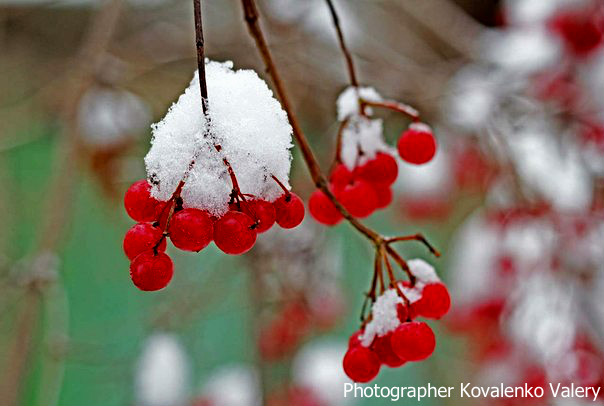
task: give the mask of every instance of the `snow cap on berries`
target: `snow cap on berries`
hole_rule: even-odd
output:
[[[339,121],[343,121],[348,118],[358,115],[360,110],[359,98],[369,101],[381,101],[382,99],[381,95],[372,87],[358,87],[349,86],[338,96],[337,103],[337,112]]]
[[[376,336],[382,336],[396,329],[400,323],[397,311],[397,304],[403,303],[403,299],[399,297],[395,289],[389,289],[379,296],[372,307],[372,320],[366,325],[365,330],[361,338],[362,346],[369,347]]]
[[[137,404],[145,406],[168,406],[184,404],[187,396],[189,371],[184,350],[177,337],[171,334],[157,333],[148,338],[138,364],[136,376],[136,396],[138,400]]]
[[[220,215],[227,211],[232,185],[223,160],[227,158],[236,174],[242,193],[252,194],[261,199],[274,202],[284,192],[270,176],[275,175],[288,189],[289,172],[291,163],[292,129],[285,113],[265,82],[253,70],[233,70],[232,62],[223,63],[206,61],[206,72],[209,98],[209,128],[202,112],[198,74],[196,73],[188,88],[172,106],[162,121],[153,126],[152,146],[145,159],[148,176],[152,186],[152,195],[159,200],[167,201],[177,187],[194,156],[197,163],[192,169],[181,194],[184,206],[203,209],[215,215]],[[221,152],[216,151],[215,146],[220,146]]]

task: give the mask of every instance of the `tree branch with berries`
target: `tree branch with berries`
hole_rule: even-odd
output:
[[[382,363],[392,366],[426,358],[434,350],[434,336],[427,323],[412,321],[419,316],[439,318],[448,310],[450,303],[448,292],[430,265],[420,260],[407,261],[392,247],[398,242],[419,241],[435,256],[441,255],[421,233],[388,238],[359,221],[392,202],[392,185],[397,179],[399,167],[395,154],[409,163],[419,165],[429,162],[436,154],[436,143],[431,128],[420,121],[420,114],[412,106],[384,98],[372,88],[359,86],[352,56],[346,45],[335,5],[327,0],[352,85],[338,97],[338,132],[335,158],[329,178],[324,175],[295,113],[259,22],[259,14],[254,0],[241,0],[245,21],[270,77],[279,102],[265,84],[253,71],[233,70],[232,63],[219,63],[205,60],[201,0],[193,0],[194,8],[198,70],[190,85],[161,122],[153,127],[153,144],[145,159],[148,177],[135,183],[126,193],[125,204],[128,214],[138,222],[126,235],[123,248],[131,261],[130,274],[135,285],[142,290],[153,291],[166,287],[173,275],[173,263],[165,251],[167,237],[178,249],[199,252],[212,242],[226,254],[241,255],[254,246],[258,234],[269,230],[275,223],[286,230],[298,226],[304,218],[304,203],[289,187],[291,135],[295,139],[316,189],[308,201],[311,216],[322,225],[333,226],[344,220],[371,242],[375,250],[373,278],[366,300],[372,305],[369,314],[362,313],[358,345],[351,346],[344,360],[344,369],[354,381],[365,382],[373,378]],[[371,116],[375,107],[393,110],[413,120],[408,129],[401,134],[396,150],[384,142],[382,121]],[[394,263],[409,280],[403,281],[396,276]]]

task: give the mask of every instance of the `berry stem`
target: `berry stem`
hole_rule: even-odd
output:
[[[420,122],[420,115],[418,111],[414,108],[410,106],[400,102],[392,100],[377,101],[373,101],[364,99],[360,99],[361,106],[365,106],[383,108],[389,109],[398,112],[407,116],[415,122]]]
[[[382,260],[383,256],[382,254],[382,250],[381,248],[376,250],[376,252],[374,264],[374,271],[377,275],[379,283],[380,289],[380,295],[384,293],[385,289],[385,287],[383,275],[383,265]]]
[[[284,184],[274,175],[271,175],[272,179],[281,187],[284,192],[285,196],[286,194],[286,199],[291,195],[290,191],[286,188]]]
[[[405,306],[409,307],[410,303],[409,299],[405,295],[400,288],[399,284],[394,275],[393,269],[388,257],[387,253],[383,250],[381,252],[383,256],[384,261],[386,265],[387,272],[390,279],[390,286],[394,288],[397,292],[398,296],[402,298],[405,304]]]
[[[418,241],[426,246],[428,249],[434,256],[439,257],[441,256],[440,252],[420,233],[406,236],[391,237],[386,239],[385,241],[387,245],[395,242],[406,241]]]
[[[416,278],[411,271],[410,268],[405,260],[393,249],[389,245],[385,245],[386,253],[391,256],[394,260],[407,275],[409,278],[411,285],[414,286],[416,282]]]

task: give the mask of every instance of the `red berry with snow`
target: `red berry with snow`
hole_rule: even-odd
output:
[[[366,181],[359,179],[355,179],[340,190],[336,192],[336,196],[341,203],[353,217],[363,218],[369,216],[377,207],[377,196],[371,185]]]
[[[392,333],[391,342],[392,348],[395,354],[401,358],[410,361],[419,361],[428,358],[433,352],[435,348],[435,337],[433,331],[426,323],[413,321],[403,323]]]
[[[165,204],[152,197],[150,193],[151,187],[146,179],[141,179],[130,186],[125,195],[124,200],[125,209],[130,217],[136,221],[141,222],[152,222],[157,220],[162,208]]]
[[[344,218],[341,214],[323,191],[318,188],[311,196],[308,203],[310,213],[315,220],[324,225],[334,225],[340,222]]]
[[[156,291],[165,288],[173,277],[173,263],[169,256],[162,252],[155,253],[151,250],[139,254],[132,262],[130,266],[130,275],[135,286],[144,291]]]
[[[398,151],[401,158],[407,162],[418,165],[427,163],[433,158],[436,152],[436,142],[431,130],[426,124],[411,124],[409,129],[403,132],[398,142]]]
[[[262,233],[270,229],[274,224],[276,220],[276,211],[273,204],[263,200],[252,200],[241,203],[241,211],[248,215],[257,222],[256,230],[258,233]]]
[[[451,299],[447,288],[442,282],[438,282],[434,283],[431,283],[425,286],[422,291],[422,298],[413,304],[413,308],[418,315],[429,318],[438,319],[444,316],[449,310],[451,306]]]
[[[363,383],[368,382],[375,378],[379,372],[380,366],[380,361],[375,353],[370,349],[363,346],[357,346],[348,349],[343,360],[343,367],[346,374],[352,381]]]
[[[389,333],[385,335],[380,337],[376,337],[371,347],[378,357],[381,363],[390,367],[394,368],[399,367],[406,363],[406,360],[398,356],[393,350],[391,341],[392,333]]]
[[[303,221],[305,213],[304,205],[301,199],[295,194],[290,192],[283,195],[273,203],[276,211],[276,223],[283,228],[288,229],[296,227]]]
[[[187,251],[197,252],[203,249],[212,241],[213,235],[213,223],[209,214],[205,211],[193,208],[187,208],[174,214],[170,221],[169,228],[170,238],[175,247]]]
[[[358,177],[370,183],[388,186],[394,183],[398,175],[398,165],[394,157],[388,153],[382,152],[378,152],[374,159],[368,161],[363,165],[356,168],[355,173]]]
[[[155,227],[148,223],[138,223],[131,228],[125,235],[123,243],[123,248],[126,255],[130,260],[132,260],[144,251],[151,250],[157,245],[157,250],[161,252],[165,251],[166,247],[166,241],[162,238],[163,232],[157,227]]]

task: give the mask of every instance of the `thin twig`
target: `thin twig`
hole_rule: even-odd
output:
[[[385,248],[387,252],[408,276],[411,284],[413,286],[415,285],[416,279],[406,261],[393,249],[388,245],[386,245]]]
[[[360,222],[352,216],[347,211],[335,197],[329,188],[327,181],[321,171],[320,167],[316,158],[294,112],[279,73],[278,73],[271,54],[262,31],[259,24],[259,17],[256,5],[254,0],[242,0],[242,4],[244,11],[244,15],[250,34],[254,39],[265,65],[267,73],[271,76],[277,94],[292,126],[294,136],[300,148],[301,152],[314,184],[326,195],[346,220],[356,229],[375,244],[378,245],[384,242],[382,236]]]
[[[201,95],[202,108],[205,116],[207,113],[208,106],[207,105],[208,97],[206,76],[205,69],[205,43],[203,34],[202,15],[200,0],[193,0],[194,8],[195,29],[196,37],[197,60]]]
[[[359,86],[355,69],[351,53],[346,45],[342,29],[340,23],[339,18],[332,0],[326,0],[337,34],[340,47],[345,57],[346,63],[351,85],[356,88]]]
[[[399,283],[395,277],[393,269],[388,257],[387,253],[383,250],[381,250],[386,267],[390,280],[390,286],[395,289],[399,297],[401,297],[407,307],[410,305],[410,301],[401,289]]]
[[[363,99],[361,99],[360,102],[362,106],[366,106],[384,108],[392,110],[403,114],[415,121],[420,121],[420,115],[418,111],[414,108],[406,104],[396,101],[392,100],[374,101]]]
[[[431,253],[437,257],[440,257],[440,252],[420,233],[411,235],[405,236],[392,237],[388,238],[385,241],[387,245],[392,243],[404,241],[417,241],[425,245]]]

